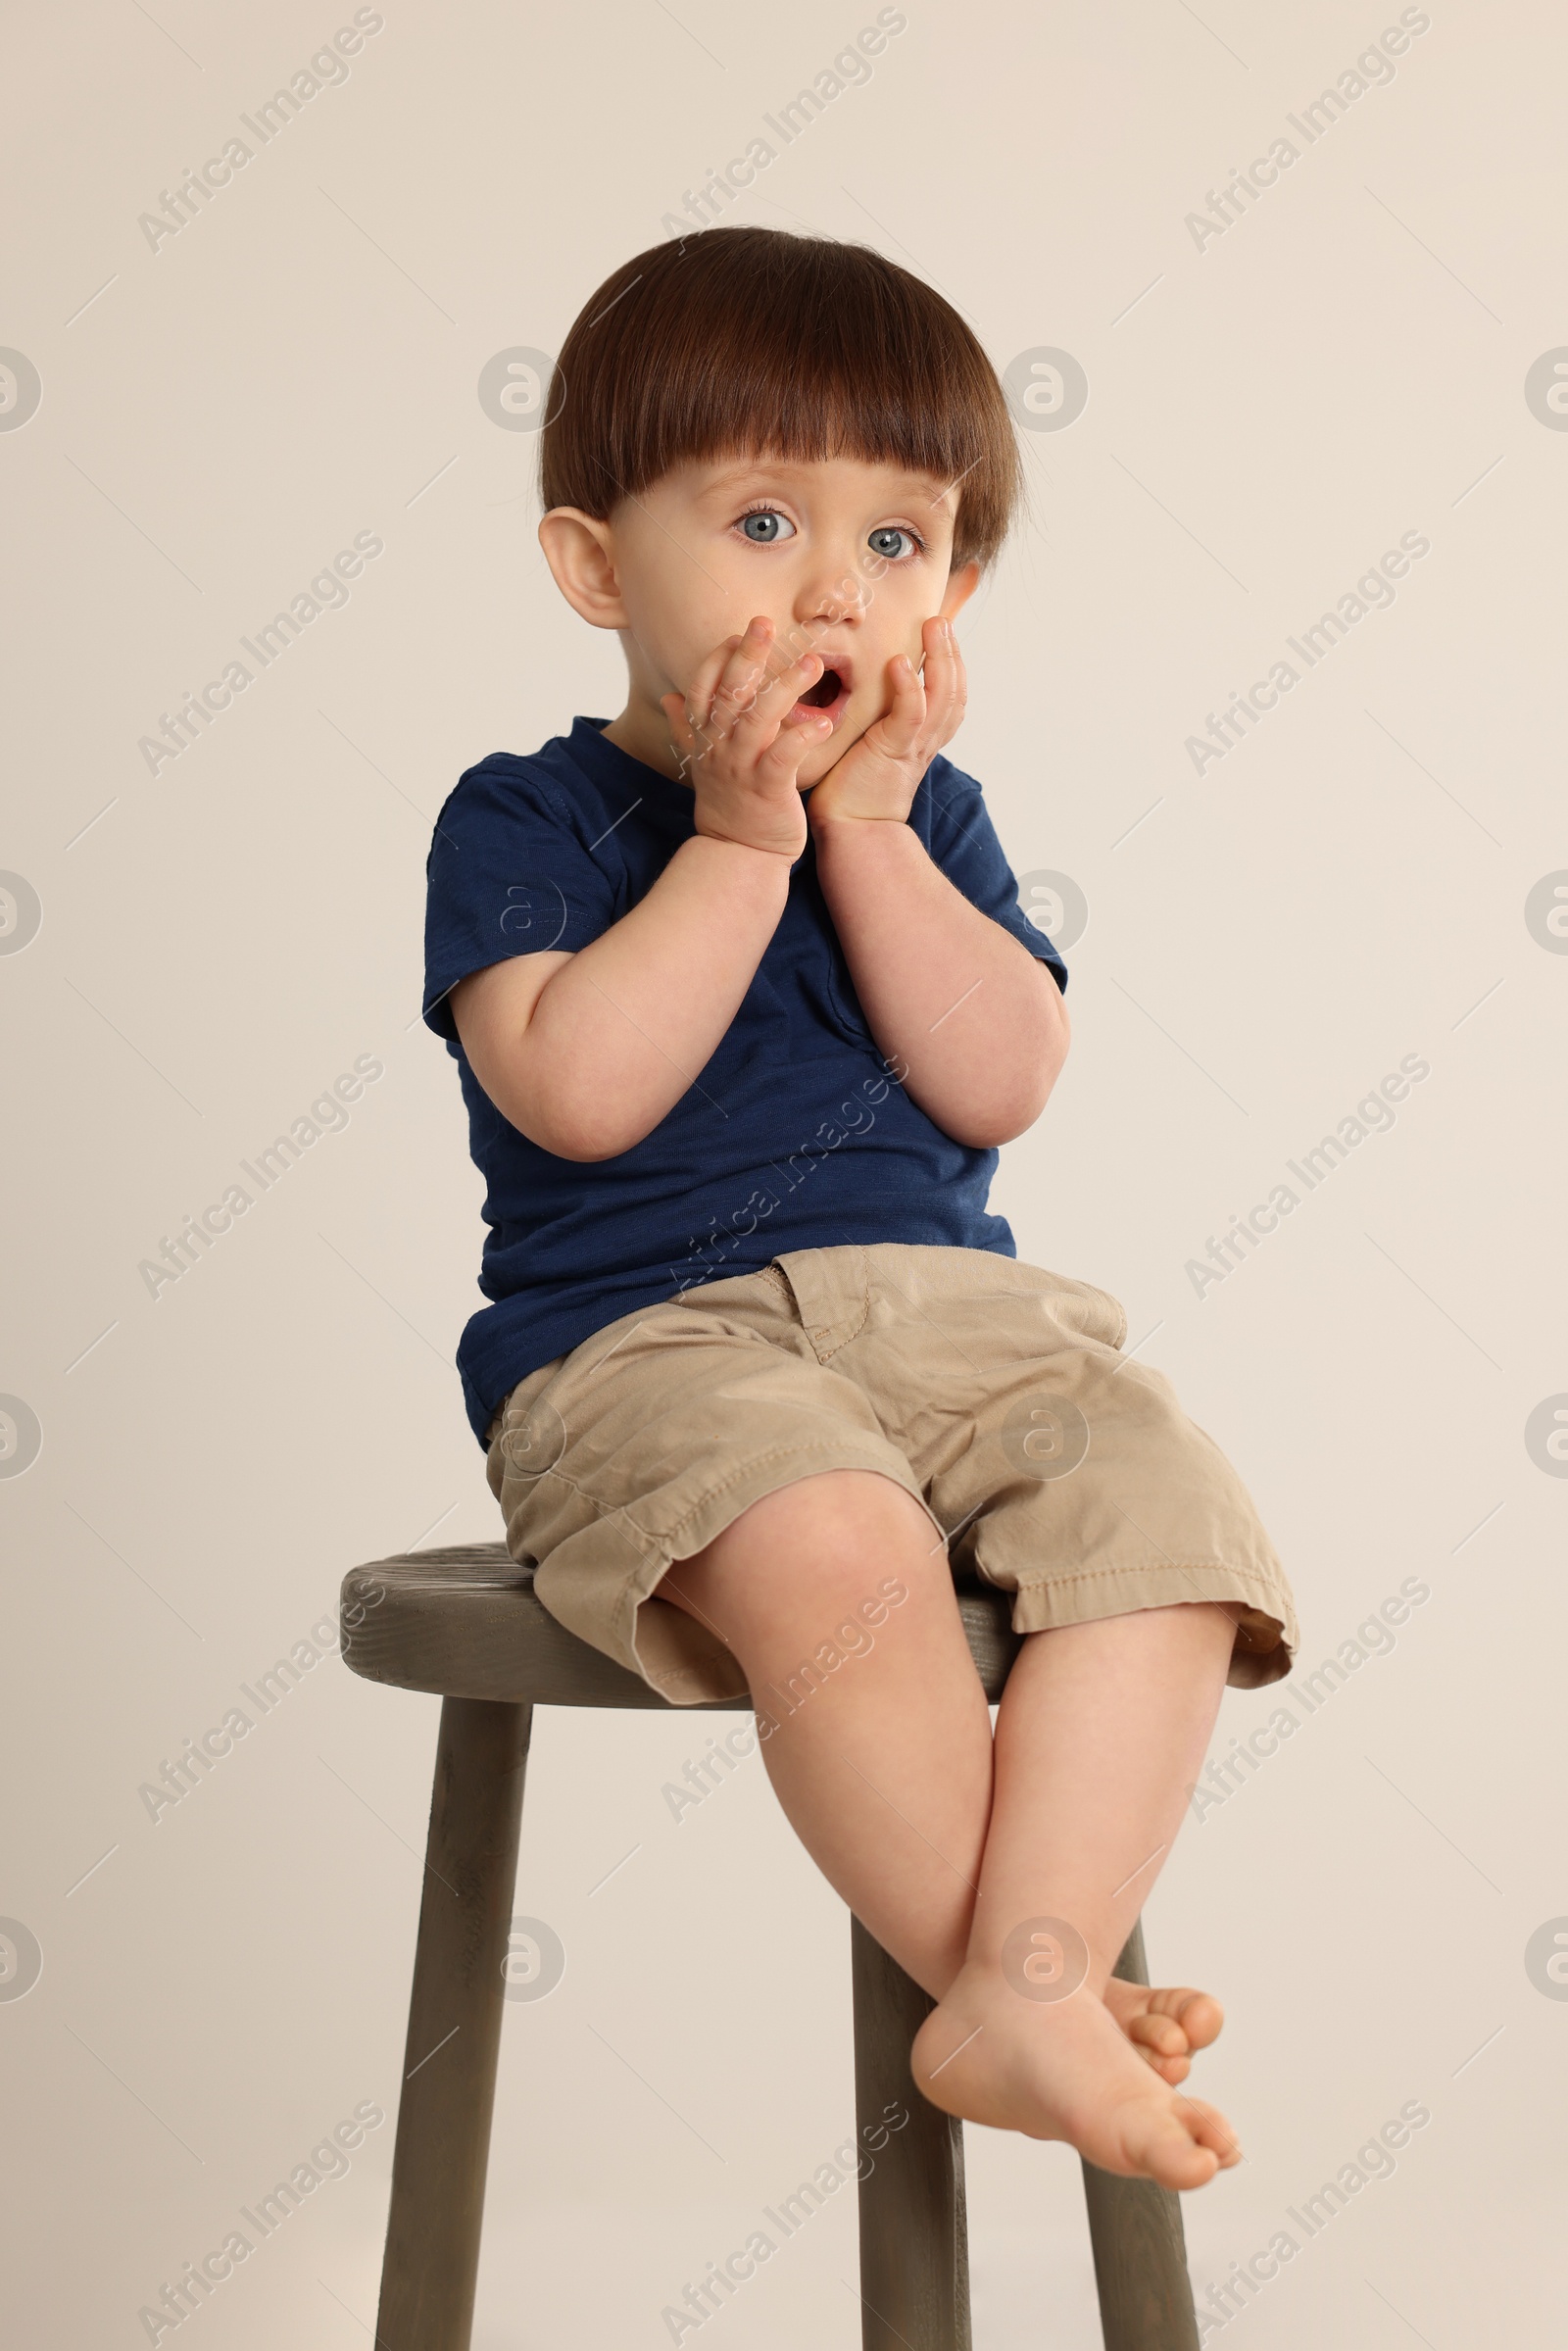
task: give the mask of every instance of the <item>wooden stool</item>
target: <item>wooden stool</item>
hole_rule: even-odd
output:
[[[534,1597],[532,1574],[497,1544],[424,1550],[356,1567],[342,1584],[342,1647],[347,1664],[361,1677],[443,1696],[376,2335],[380,2351],[469,2351],[527,1749],[534,1705],[655,1708],[668,1703],[639,1678],[566,1632]],[[934,2003],[854,1919],[852,1936],[857,2123],[874,2128],[895,2100],[911,2118],[887,2143],[858,2189],[862,2351],[968,2351],[971,2344],[961,2126],[915,2091],[908,2064],[911,2039]],[[1105,2351],[1198,2351],[1178,2195],[1150,2181],[1119,2179],[1083,2164]],[[1018,1647],[1005,1593],[976,1585],[959,1588],[960,1614],[988,1699],[997,1701]],[[1149,1982],[1137,1926],[1115,1968],[1126,1981]]]

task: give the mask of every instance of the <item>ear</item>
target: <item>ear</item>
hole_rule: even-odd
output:
[[[939,610],[942,616],[948,619],[954,619],[975,591],[981,576],[981,566],[977,561],[972,560],[951,573]]]
[[[538,539],[559,590],[575,612],[592,625],[609,630],[625,630],[629,624],[621,597],[615,565],[613,533],[611,524],[572,507],[559,507],[546,514],[539,524]]]

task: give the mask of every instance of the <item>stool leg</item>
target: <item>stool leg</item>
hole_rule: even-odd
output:
[[[1178,2194],[1149,2180],[1127,2179],[1102,2172],[1084,2160],[1083,2171],[1105,2351],[1198,2351],[1199,2341]],[[1149,1984],[1141,1923],[1136,1924],[1116,1964],[1114,1975],[1134,1984]]]
[[[504,1990],[504,1968],[514,1894],[531,1706],[447,1697],[442,1707],[397,2131],[376,2340],[378,2351],[469,2351]]]
[[[970,2351],[971,2341],[961,2124],[926,2101],[913,2084],[909,2061],[911,2041],[935,2003],[877,1943],[858,1919],[851,1920],[857,2113],[862,2158],[875,2167],[858,2183],[862,2351]]]

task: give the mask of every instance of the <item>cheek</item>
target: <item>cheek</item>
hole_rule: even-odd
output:
[[[675,517],[663,531],[648,519],[642,528],[628,534],[617,549],[621,596],[631,636],[645,662],[658,672],[661,690],[687,690],[702,662],[723,639],[744,629],[749,611],[736,617],[737,600],[733,557],[703,542]]]
[[[924,624],[938,610],[941,592],[928,576],[916,578],[907,574],[892,573],[880,586],[865,620],[864,640],[872,653],[877,678],[885,679],[888,662],[902,653],[918,668],[923,657],[922,631]]]
[[[858,649],[858,675],[851,709],[863,722],[892,707],[895,680],[890,665],[896,657],[904,655],[918,673],[923,655],[920,624],[926,615],[922,613],[890,625],[874,626],[868,623]]]
[[[704,658],[732,630],[722,615],[711,612],[712,596],[709,591],[699,608],[687,593],[684,599],[674,593],[675,582],[662,583],[642,579],[635,588],[622,587],[632,637],[645,662],[656,672],[660,691],[688,690]]]

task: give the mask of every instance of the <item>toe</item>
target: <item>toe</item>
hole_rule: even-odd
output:
[[[1207,2046],[1216,2038],[1223,2026],[1224,2014],[1221,2004],[1208,1993],[1190,1986],[1158,1987],[1149,1993],[1147,2013],[1164,2017],[1178,2024],[1192,2048]]]
[[[1179,2024],[1191,2048],[1196,2049],[1211,2045],[1223,2028],[1224,2014],[1221,2004],[1208,1993],[1184,1989],[1177,1995],[1179,2003],[1169,2012]]]
[[[1175,2025],[1185,2037],[1185,2044],[1191,2051],[1211,2044],[1223,2027],[1224,2013],[1220,2003],[1208,1993],[1192,1986],[1142,1987],[1112,1978],[1106,1985],[1103,2002],[1130,2037],[1138,2038],[1137,2026],[1142,2020],[1156,2019]]]
[[[1159,2148],[1157,2165],[1152,2175],[1160,2184],[1179,2191],[1192,2189],[1208,2183],[1215,2176],[1220,2167],[1212,2149],[1198,2144],[1182,2133],[1173,2135]]]
[[[1129,2039],[1161,2056],[1172,2056],[1186,2053],[1190,2044],[1184,2025],[1174,2017],[1150,2011],[1129,2019],[1126,2028]]]
[[[1182,2095],[1178,2101],[1178,2111],[1185,2127],[1198,2146],[1213,2153],[1220,2169],[1231,2168],[1241,2161],[1242,2152],[1229,2121],[1220,2111],[1206,2102]]]
[[[1142,2118],[1139,2128],[1128,2132],[1124,2145],[1130,2166],[1136,2172],[1171,2189],[1186,2190],[1208,2183],[1220,2167],[1216,2150],[1199,2139],[1179,2108]]]
[[[1185,2080],[1192,2069],[1186,2034],[1174,2019],[1151,2014],[1131,2018],[1126,2025],[1128,2038],[1144,2059],[1162,2080],[1172,2086]]]

